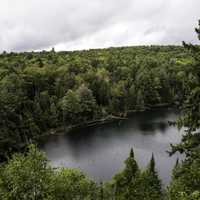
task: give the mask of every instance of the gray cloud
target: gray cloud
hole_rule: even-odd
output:
[[[193,30],[197,25],[197,21],[200,17],[199,13],[200,1],[196,0],[185,1],[185,0],[98,0],[17,0],[1,0],[0,13],[0,51],[21,51],[47,49],[55,46],[56,50],[64,50],[96,48],[113,46],[134,45],[161,44],[181,44],[182,40],[195,43],[197,42],[196,36]]]

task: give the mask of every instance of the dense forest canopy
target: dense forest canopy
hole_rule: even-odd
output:
[[[179,105],[184,98],[187,82],[196,79],[191,72],[191,65],[195,60],[186,49],[180,46],[139,46],[137,47],[127,47],[68,52],[55,52],[53,48],[52,51],[16,53],[4,53],[0,55],[0,159],[4,160],[6,156],[14,151],[19,150],[31,142],[37,141],[41,135],[49,134],[51,129],[62,127],[67,131],[71,126],[83,123],[87,123],[95,120],[111,118],[113,116],[126,116],[130,111],[147,109],[153,106],[165,104],[174,104]]]
[[[90,200],[94,199],[137,200],[159,200],[163,199],[176,200],[200,200],[200,135],[199,131],[200,125],[200,70],[200,47],[184,43],[184,47],[178,46],[148,46],[115,48],[69,52],[60,52],[50,51],[22,53],[4,53],[0,55],[0,160],[5,161],[0,168],[0,197],[4,200],[25,200],[29,199],[56,200]],[[49,134],[61,126],[66,132],[69,127],[115,116],[127,116],[129,112],[140,111],[165,104],[178,106],[182,112],[182,116],[177,123],[178,127],[188,127],[180,145],[172,146],[171,153],[178,151],[186,153],[185,161],[177,162],[172,174],[172,180],[165,192],[157,173],[153,154],[146,169],[141,170],[136,162],[132,148],[129,156],[125,161],[125,168],[113,177],[111,181],[98,184],[91,180],[78,170],[64,168],[60,169],[53,169],[49,164],[44,154],[37,149],[35,145],[28,145],[26,153],[11,154],[26,148],[28,144],[37,142],[42,135]],[[200,38],[200,27],[196,31]]]

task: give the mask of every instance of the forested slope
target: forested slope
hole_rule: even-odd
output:
[[[25,200],[30,199],[53,200],[153,200],[200,200],[200,194],[200,103],[200,47],[184,43],[184,47],[172,46],[130,47],[70,52],[57,52],[53,50],[49,52],[13,53],[4,53],[0,55],[0,158],[7,161],[0,165],[0,200]],[[157,105],[170,104],[178,105],[181,111],[181,115],[176,126],[187,128],[181,143],[171,148],[171,153],[178,151],[185,154],[185,160],[177,162],[172,173],[172,180],[169,186],[164,190],[156,170],[155,160],[153,155],[146,169],[141,170],[135,159],[133,149],[131,149],[129,157],[125,160],[125,167],[108,182],[104,183],[97,183],[91,180],[79,170],[63,168],[55,169],[50,166],[44,154],[37,149],[35,145],[29,145],[24,153],[13,154],[10,158],[12,152],[21,150],[31,143],[36,143],[41,136],[59,127],[67,127],[106,117],[110,115],[125,116],[130,111],[137,111],[147,109]],[[200,40],[200,26],[196,31]]]
[[[53,48],[52,51],[16,53],[5,53],[0,54],[0,159],[3,160],[14,151],[19,150],[31,142],[35,142],[39,139],[41,135],[49,133],[51,129],[62,127],[66,129],[71,126],[113,116],[125,116],[130,111],[147,109],[152,106],[166,104],[174,104],[179,105],[184,98],[188,82],[194,79],[191,69],[194,59],[187,49],[180,46],[139,46],[137,47],[127,47],[67,52],[55,52]]]

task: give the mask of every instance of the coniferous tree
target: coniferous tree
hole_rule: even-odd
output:
[[[139,170],[138,165],[135,159],[133,148],[131,148],[129,157],[125,160],[125,166],[126,166],[124,170],[124,176],[126,177],[127,181],[128,182],[135,178],[136,174],[138,171]]]
[[[158,176],[158,174],[155,167],[155,162],[154,155],[153,153],[149,164],[149,165],[147,169],[146,174],[147,178],[146,176],[147,186],[146,184],[147,195],[149,198],[149,200],[155,200],[153,199],[157,200],[155,199],[159,200],[162,199],[162,188],[161,181]]]
[[[134,153],[133,148],[131,148],[129,156],[125,161],[125,167],[123,171],[115,176],[114,178],[115,182],[115,193],[116,199],[127,199],[127,198],[131,199],[135,199],[137,194],[137,190],[138,188],[136,187],[140,172],[138,166],[138,165],[134,157]]]
[[[153,153],[149,164],[149,171],[154,174],[156,173],[155,170],[155,162],[154,155]]]
[[[101,181],[100,185],[100,189],[99,194],[100,192],[99,196],[99,199],[102,200],[104,200],[104,194],[103,183]]]
[[[187,81],[194,83],[193,79],[197,77],[195,72],[194,64],[197,63],[191,54],[182,47],[173,46],[134,47],[103,49],[76,52],[60,52],[52,51],[13,53],[0,54],[0,159],[4,160],[6,156],[11,154],[12,152],[22,150],[30,141],[37,142],[41,136],[64,126],[67,131],[69,127],[86,124],[94,120],[109,119],[113,116],[124,116],[132,110],[143,110],[161,103],[174,103],[174,99],[178,103],[185,95]],[[200,139],[196,138],[192,143],[198,143]]]
[[[200,134],[199,130],[200,126],[200,112],[199,114],[200,106],[200,47],[196,45],[188,44],[187,45],[184,41],[183,46],[189,50],[193,57],[194,61],[190,68],[190,72],[188,75],[188,79],[189,79],[186,90],[187,90],[187,94],[182,106],[182,116],[178,122],[179,127],[187,127],[186,134],[183,136],[181,144],[172,147],[172,154],[176,151],[184,152],[186,156],[185,160],[180,164],[176,165],[173,171],[172,180],[168,189],[168,198],[171,200],[176,200],[183,199],[185,200],[200,199],[200,146]],[[195,30],[200,40],[200,20],[199,22],[199,28],[194,29]]]
[[[186,135],[184,135],[182,139],[182,143],[179,145],[172,146],[172,154],[176,151],[184,152],[189,155],[193,149],[194,149],[200,145],[200,133],[198,130],[200,127],[200,115],[199,111],[200,109],[200,78],[200,47],[197,45],[188,44],[184,42],[183,43],[184,47],[188,50],[191,55],[192,55],[194,62],[188,66],[188,67],[190,71],[187,78],[189,81],[185,85],[185,89],[187,92],[185,96],[186,96],[183,102],[182,101],[181,112],[182,110],[181,115],[182,114],[178,121],[178,127],[180,128],[184,126],[187,127]],[[200,19],[199,22],[199,27],[195,29],[196,33],[200,41]]]

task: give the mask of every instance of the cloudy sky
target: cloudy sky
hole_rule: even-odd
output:
[[[0,0],[0,51],[24,51],[48,49],[53,47],[57,50],[70,50],[96,48],[100,48],[114,46],[140,45],[159,44],[181,44],[182,39],[188,42],[198,43],[193,29],[197,26],[197,20],[200,19],[200,0]]]

